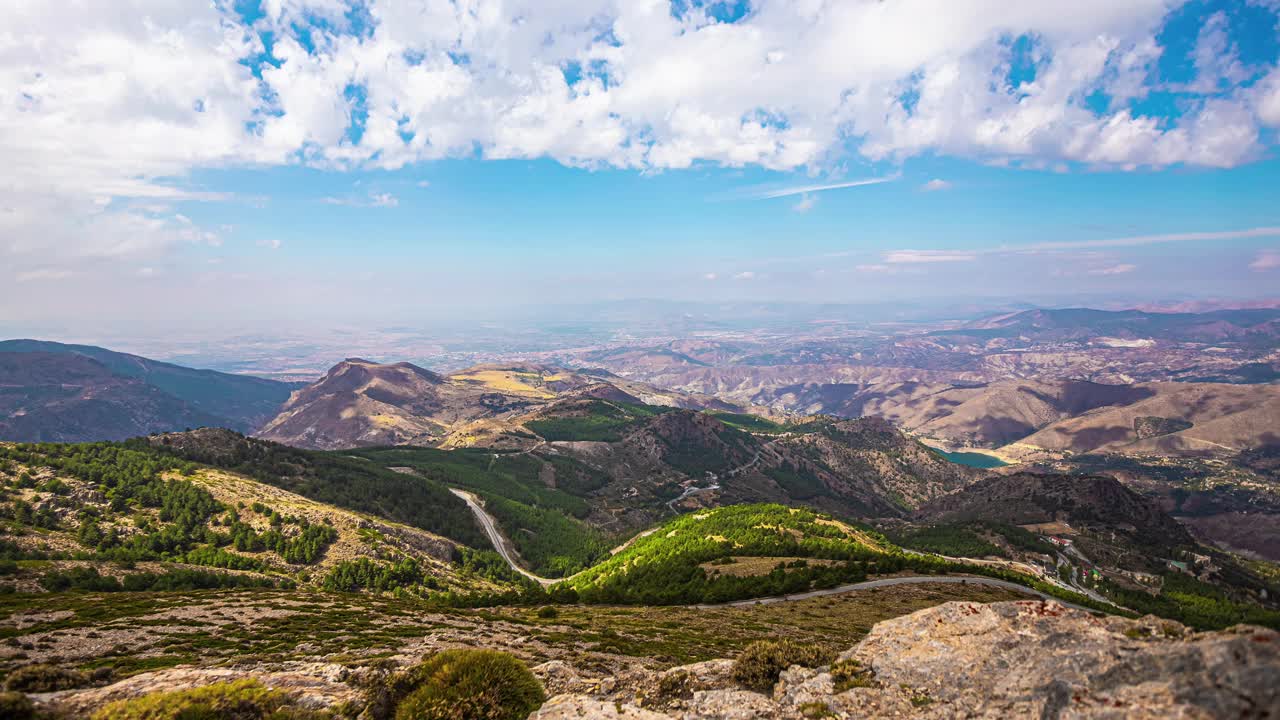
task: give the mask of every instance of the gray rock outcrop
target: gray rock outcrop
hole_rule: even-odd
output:
[[[793,667],[783,673],[770,696],[733,686],[723,661],[672,669],[654,677],[651,686],[668,692],[638,692],[632,697],[559,694],[531,717],[535,720],[565,720],[596,717],[647,720],[730,720],[889,717],[954,718],[1274,718],[1280,716],[1280,632],[1245,625],[1222,632],[1195,633],[1176,623],[1151,617],[1134,620],[1093,615],[1044,601],[1024,601],[987,604],[952,602],[877,624],[863,641],[840,656],[832,666],[815,669]],[[860,682],[848,683],[849,668],[858,668]]]

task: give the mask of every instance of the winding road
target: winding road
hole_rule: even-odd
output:
[[[501,533],[494,518],[484,509],[478,497],[470,492],[455,488],[449,488],[452,493],[466,502],[484,530],[494,548],[509,565],[513,570],[545,587],[561,581],[561,579],[554,579],[541,577],[521,567],[517,560],[517,553]]]
[[[1067,607],[1088,612],[1098,611],[1056,598],[1048,594],[1009,581],[978,576],[911,576],[878,579],[789,595],[733,601],[719,604],[702,604],[689,606],[700,609],[723,607],[738,607],[796,601],[877,588],[908,584],[968,584],[989,586],[1012,590],[1062,604]],[[473,493],[455,488],[449,488],[453,494],[465,501],[483,528],[494,548],[513,570],[545,587],[570,579],[576,575],[563,578],[545,578],[528,571],[517,562],[518,556],[514,549],[502,534],[495,519],[484,508],[479,498]],[[615,554],[641,537],[651,534],[650,530],[639,534],[614,550]]]

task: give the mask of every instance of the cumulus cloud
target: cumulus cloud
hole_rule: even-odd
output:
[[[733,279],[738,280],[751,280],[757,277],[756,273],[752,271],[743,271],[733,275]]]
[[[129,6],[53,1],[5,3],[0,12],[0,164],[0,198],[5,206],[42,207],[41,216],[0,228],[0,238],[67,238],[73,252],[102,252],[102,245],[144,256],[190,240],[168,217],[128,208],[121,200],[226,200],[188,183],[193,169],[301,164],[324,168],[399,168],[411,163],[448,157],[549,158],[573,166],[676,170],[700,163],[833,173],[849,159],[894,164],[916,154],[952,155],[1034,167],[1079,163],[1119,169],[1180,164],[1227,168],[1257,158],[1268,141],[1259,127],[1280,125],[1280,74],[1240,63],[1224,15],[1206,16],[1190,57],[1197,78],[1183,87],[1179,113],[1159,118],[1132,112],[1128,103],[1150,92],[1150,72],[1165,51],[1158,39],[1174,4],[1164,0],[1079,0],[1068,14],[1054,0],[935,2],[928,0],[757,0],[740,19],[725,23],[699,3],[519,0],[467,3],[408,0],[270,0],[252,23],[236,12],[241,3],[188,0],[134,0]],[[783,189],[778,197],[886,181],[881,179]],[[1019,72],[1014,40],[1029,46],[1034,73]],[[368,206],[393,207],[390,194],[361,199]]]
[[[801,199],[792,206],[792,210],[799,213],[806,213],[811,210],[816,206],[818,200],[817,195],[807,193],[801,196]]]
[[[935,178],[921,185],[920,190],[924,192],[933,192],[947,190],[952,187],[952,183],[942,179]]]
[[[1265,271],[1280,268],[1280,250],[1267,249],[1259,251],[1249,266],[1252,270],[1259,271]]]

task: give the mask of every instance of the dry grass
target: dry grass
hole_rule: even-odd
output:
[[[291,515],[306,519],[310,524],[329,524],[338,531],[338,538],[316,563],[304,568],[317,577],[339,562],[363,557],[402,556],[415,558],[427,573],[451,586],[465,588],[457,582],[450,562],[451,550],[457,543],[425,531],[360,513],[317,502],[291,492],[228,472],[205,469],[187,479],[207,489],[218,500],[232,507],[260,502],[284,515]],[[260,532],[270,528],[268,519],[246,509],[239,512],[241,520],[252,525]],[[303,566],[289,566],[271,553],[240,553],[263,559],[271,559],[280,570],[298,570]],[[465,587],[475,586],[474,581]]]

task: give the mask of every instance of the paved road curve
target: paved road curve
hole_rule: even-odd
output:
[[[516,560],[515,552],[501,534],[493,517],[484,509],[479,500],[473,493],[450,487],[451,492],[465,501],[481,524],[494,548],[509,565],[513,570],[546,587],[560,581],[538,576],[521,567]]]
[[[790,595],[736,601],[718,604],[703,604],[691,606],[702,609],[720,607],[737,607],[795,601],[895,585],[941,583],[983,585],[1008,589],[1039,597],[1075,609],[1090,612],[1098,612],[1097,610],[1077,605],[1013,582],[977,576],[911,576],[879,579]]]

